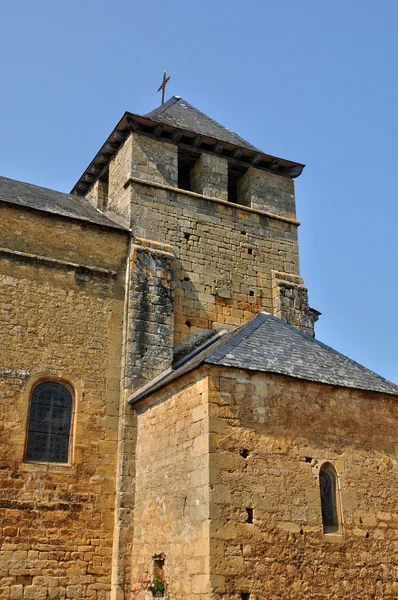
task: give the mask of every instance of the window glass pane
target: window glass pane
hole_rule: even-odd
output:
[[[30,416],[29,431],[37,431],[48,432],[50,428],[51,414],[51,406],[39,405],[31,404]]]
[[[48,435],[44,433],[33,432],[29,432],[28,444],[27,449],[26,456],[26,460],[47,461],[48,451],[47,447],[48,441]]]
[[[31,401],[26,458],[33,461],[68,462],[69,437],[72,411],[72,397],[69,391],[61,384],[54,382],[44,382],[36,387],[33,391]]]
[[[71,412],[69,408],[57,406],[53,406],[52,413],[51,425],[51,429],[52,433],[62,433],[67,434],[69,433]]]
[[[335,505],[335,498],[333,481],[331,475],[325,471],[320,471],[320,488],[322,512],[322,518],[324,527],[333,527],[337,525]]]
[[[50,440],[49,451],[49,455],[48,462],[68,462],[68,449],[69,435],[52,435]]]

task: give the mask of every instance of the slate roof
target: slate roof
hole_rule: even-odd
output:
[[[199,110],[182,98],[178,96],[174,96],[165,103],[144,116],[160,123],[173,126],[181,129],[186,130],[202,135],[210,137],[248,149],[258,151],[258,149],[242,138],[235,133],[226,128]]]
[[[56,191],[0,176],[0,201],[50,213],[56,214],[61,216],[89,222],[94,224],[123,230],[125,228],[114,222],[92,206],[85,198]]]
[[[398,395],[398,385],[385,379],[312,337],[307,335],[290,325],[267,313],[263,312],[241,328],[218,337],[213,344],[208,344],[193,357],[187,357],[184,363],[179,362],[174,368],[166,372],[133,394],[129,401],[134,403],[175,379],[199,366],[203,363],[284,375],[303,380],[356,389],[389,394]]]
[[[199,110],[179,96],[174,96],[166,102],[147,114],[141,115],[129,112],[125,113],[74,186],[71,192],[81,195],[85,195],[93,184],[98,174],[102,171],[119,149],[131,131],[147,135],[153,135],[160,140],[170,140],[174,143],[193,145],[194,141],[200,143],[193,148],[201,148],[229,159],[233,158],[233,153],[238,150],[238,158],[249,166],[254,165],[259,168],[271,169],[275,173],[293,178],[299,177],[304,169],[303,164],[266,154],[239,136]],[[219,141],[223,148],[214,149]],[[197,140],[199,135],[202,139]]]

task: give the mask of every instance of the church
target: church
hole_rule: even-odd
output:
[[[300,273],[294,183],[305,165],[264,153],[176,95],[148,114],[125,113],[68,195],[0,176],[0,600],[141,600],[159,596],[173,600],[211,600],[398,599],[398,387],[315,339],[313,326],[321,313],[309,306],[307,289]]]

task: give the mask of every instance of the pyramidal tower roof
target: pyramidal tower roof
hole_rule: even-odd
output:
[[[161,140],[167,140],[177,144],[193,145],[197,149],[214,152],[230,160],[239,160],[249,166],[253,166],[270,170],[274,173],[294,178],[299,176],[304,168],[303,164],[266,154],[236,134],[208,116],[179,96],[174,96],[154,110],[143,115],[127,112],[123,116],[94,158],[83,173],[73,188],[72,193],[80,195],[85,195],[112,158],[116,153],[130,133],[149,135]]]
[[[259,151],[258,149],[235,133],[228,129],[199,110],[182,98],[178,96],[174,96],[165,103],[149,113],[148,112],[145,116],[155,121],[185,130],[191,131],[200,135],[211,137],[221,141],[252,150]]]

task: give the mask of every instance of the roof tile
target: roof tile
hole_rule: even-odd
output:
[[[254,151],[259,151],[257,148],[233,132],[229,130],[190,104],[181,97],[174,96],[165,103],[144,116],[160,123],[172,126],[205,136],[211,137],[221,141]]]
[[[176,369],[171,368],[137,391],[130,397],[129,402],[133,404],[181,376],[199,367],[203,363],[283,375],[314,382],[361,390],[398,395],[398,386],[373,372],[312,337],[305,334],[294,327],[267,313],[263,312],[239,329],[217,336],[211,344],[207,343],[205,347],[193,357],[187,356],[185,362],[180,360]]]
[[[94,224],[124,230],[126,229],[109,218],[93,207],[85,198],[80,196],[67,194],[0,176],[0,201],[55,214],[65,217],[86,221]]]
[[[260,313],[250,322],[242,328],[238,330],[234,336],[205,359],[207,363],[280,374],[311,381],[352,388],[398,395],[398,386],[364,367],[314,338],[305,334],[292,326],[267,313]]]

